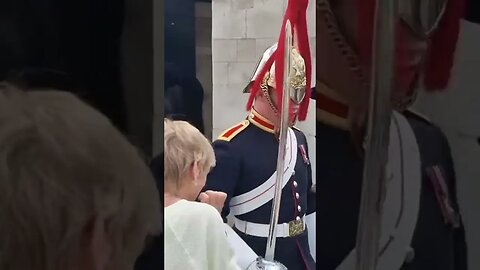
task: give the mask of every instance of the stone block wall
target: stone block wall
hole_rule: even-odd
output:
[[[248,95],[241,92],[252,76],[256,65],[261,56],[266,49],[278,40],[283,15],[287,1],[283,0],[212,0],[212,56],[213,62],[212,125],[213,129],[212,134],[214,139],[224,130],[243,120],[247,114],[246,109]],[[309,141],[309,147],[312,164],[315,164],[315,103],[311,100],[309,117],[305,123],[299,123],[298,127],[304,131]],[[310,0],[307,16],[313,67],[313,74],[315,74],[315,1]]]

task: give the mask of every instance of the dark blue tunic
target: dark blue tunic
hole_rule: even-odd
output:
[[[317,127],[317,146],[319,150],[317,158],[317,202],[318,206],[317,217],[318,226],[317,235],[317,260],[320,270],[334,270],[355,246],[362,183],[363,163],[352,144],[349,132],[318,122]],[[458,212],[458,208],[455,188],[455,176],[448,142],[439,128],[411,113],[405,114],[415,134],[419,147],[422,165],[422,181],[419,214],[411,246],[414,250],[415,255],[412,262],[403,264],[402,270],[466,270],[466,247],[463,226],[456,228],[445,222],[440,205],[435,194],[433,182],[428,172],[432,168],[436,167],[442,170],[449,189],[452,207]]]
[[[278,150],[278,141],[273,132],[266,131],[264,127],[249,118],[250,123],[240,132],[228,140],[218,140],[213,143],[217,162],[216,166],[208,176],[207,183],[205,189],[222,191],[228,194],[227,200],[222,215],[224,219],[229,213],[229,202],[232,197],[248,192],[264,183],[276,170]],[[302,145],[308,151],[306,137],[301,131],[294,129],[297,142],[297,159],[295,167],[295,173],[284,188],[282,193],[279,217],[279,223],[287,223],[305,215],[315,212],[315,195],[311,189],[312,185],[311,166],[308,159],[305,159],[300,147]],[[304,269],[316,269],[314,261],[310,254],[308,243],[308,229],[298,236],[286,238],[277,238],[275,255],[275,259],[284,264],[289,270]],[[237,216],[239,220],[263,224],[269,224],[271,215],[272,203],[271,201],[248,213]],[[259,256],[264,256],[266,248],[266,238],[247,235],[237,230],[236,231]],[[298,198],[295,193],[299,194]]]

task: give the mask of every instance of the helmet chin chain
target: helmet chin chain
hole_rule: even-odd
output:
[[[280,117],[278,110],[274,104],[270,95],[270,90],[267,84],[266,83],[262,83],[260,86],[263,96],[265,97],[270,107],[270,108],[275,115],[275,116]],[[290,122],[290,118],[289,121],[289,126],[296,122],[296,117],[297,117],[296,115],[294,121]],[[278,133],[279,130],[275,130],[275,133]],[[275,129],[279,128],[277,127],[275,127]],[[278,134],[277,135],[276,137],[278,137]]]
[[[269,88],[267,84],[266,83],[262,83],[260,87],[262,91],[263,95],[266,99],[271,109],[276,116],[279,116],[279,114],[278,110],[273,103],[273,102],[269,93]]]
[[[350,70],[351,71],[358,76],[364,89],[369,90],[369,82],[364,73],[361,67],[360,62],[358,55],[348,44],[345,38],[342,34],[338,26],[337,20],[331,8],[330,4],[328,0],[318,0],[317,3],[317,10],[322,13],[324,18],[324,22],[327,28],[328,32],[332,38],[334,43],[341,52],[347,63]]]

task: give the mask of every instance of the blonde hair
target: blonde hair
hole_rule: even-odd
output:
[[[185,178],[189,168],[194,162],[198,162],[203,173],[208,173],[211,168],[215,165],[215,157],[213,149],[210,143],[204,135],[196,128],[187,122],[183,121],[172,121],[168,119],[164,119],[164,181],[171,181],[177,188],[182,184],[181,181]]]
[[[137,151],[111,123],[108,119],[69,93],[51,90],[24,92],[4,84],[0,88],[0,259],[0,270],[63,270],[74,269],[79,263],[85,229],[96,217],[106,221],[106,232],[111,248],[112,270],[132,269],[136,259],[143,249],[147,235],[159,232],[162,216],[159,195],[152,175]]]

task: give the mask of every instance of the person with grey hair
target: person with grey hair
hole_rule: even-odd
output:
[[[200,193],[206,182],[207,174],[215,164],[215,157],[212,146],[199,130],[187,122],[183,121],[173,121],[166,119],[164,123],[164,169],[165,235],[164,246],[166,270],[188,269],[209,270],[235,270],[239,269],[236,262],[233,251],[227,240],[225,226],[220,214],[227,194],[210,190]],[[198,198],[201,202],[194,201]]]
[[[136,259],[143,249],[147,236],[159,233],[161,229],[161,210],[159,198],[151,172],[139,153],[105,116],[82,102],[70,93],[52,90],[24,91],[3,83],[0,87],[0,221],[0,270],[132,270]]]

